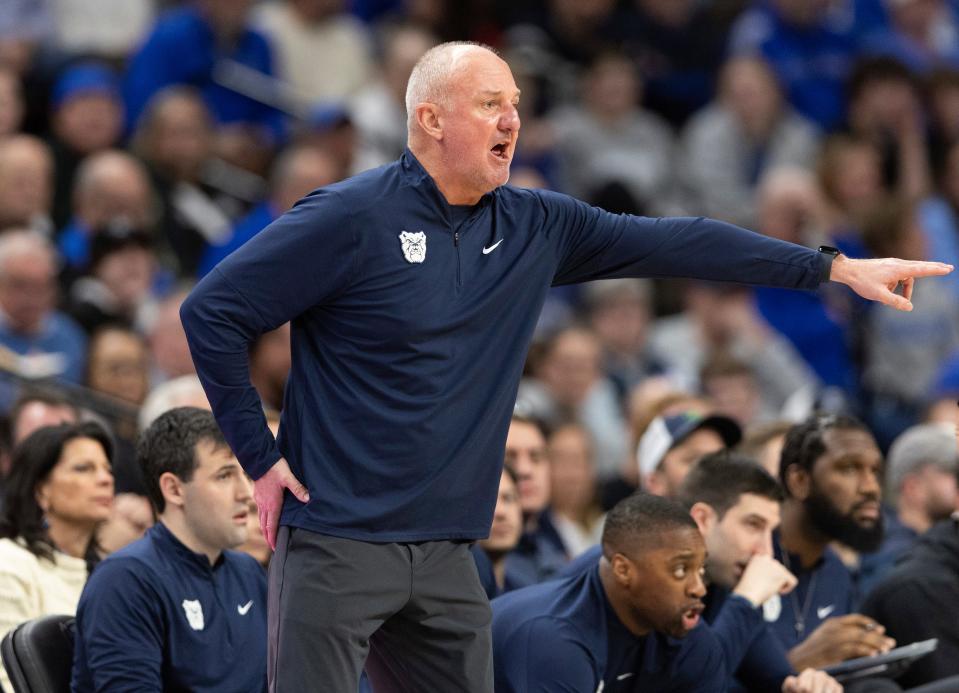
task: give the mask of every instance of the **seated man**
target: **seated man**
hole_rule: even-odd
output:
[[[676,502],[645,494],[637,494],[620,502],[609,512],[603,532],[603,561],[577,576],[517,590],[494,600],[492,630],[495,684],[498,693],[538,691],[658,691],[724,691],[726,676],[721,646],[706,626],[699,624],[706,589],[702,577],[706,546],[690,515]]]
[[[266,582],[264,572],[251,556],[227,550],[246,540],[248,505],[251,495],[250,484],[223,437],[211,413],[193,407],[179,407],[162,414],[141,436],[136,454],[159,521],[145,536],[104,560],[91,575],[78,605],[72,686],[73,691],[115,691],[119,690],[266,691]]]

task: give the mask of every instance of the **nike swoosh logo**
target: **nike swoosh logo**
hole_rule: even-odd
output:
[[[626,673],[618,676],[617,677],[616,681],[621,681],[631,677],[635,675],[634,673]]]
[[[484,255],[491,253],[494,250],[505,240],[501,238],[501,239],[491,246],[487,247],[484,247],[482,251]]]
[[[827,618],[835,609],[835,605],[828,605],[828,606],[817,608],[817,617],[821,620]]]
[[[253,600],[249,600],[245,605],[237,605],[237,611],[241,616],[245,616],[249,611],[253,604]]]

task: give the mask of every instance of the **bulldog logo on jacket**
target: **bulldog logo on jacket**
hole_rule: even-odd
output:
[[[420,263],[424,262],[426,255],[426,236],[424,232],[420,232],[412,233],[404,231],[399,235],[403,253],[406,260],[411,263]]]
[[[201,605],[199,600],[189,600],[183,599],[182,605],[189,624],[192,629],[198,631],[203,630],[204,626],[204,618]]]

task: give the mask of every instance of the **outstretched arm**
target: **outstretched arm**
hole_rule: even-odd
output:
[[[946,275],[954,269],[952,265],[938,262],[910,261],[893,258],[873,259],[850,259],[840,254],[833,260],[829,280],[845,284],[862,297],[889,305],[900,310],[911,311],[913,307],[911,299],[915,278]],[[899,285],[903,286],[901,295],[895,293]]]

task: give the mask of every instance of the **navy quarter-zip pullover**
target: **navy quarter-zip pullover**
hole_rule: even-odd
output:
[[[266,576],[263,570],[250,555],[226,550],[212,567],[206,555],[193,553],[159,521],[144,537],[105,559],[94,571],[84,589],[77,610],[72,690],[79,693],[138,691],[259,693],[266,690],[267,636]]]
[[[516,590],[494,600],[492,633],[496,693],[607,693],[639,691],[646,693],[722,693],[726,688],[726,672],[722,648],[706,623],[701,623],[680,640],[654,632],[640,637],[631,633],[616,616],[602,586],[598,565],[579,575]]]
[[[409,150],[398,161],[312,193],[217,266],[197,286],[180,310],[193,358],[220,427],[243,467],[256,480],[283,456],[312,498],[306,506],[287,493],[280,523],[334,536],[369,541],[474,540],[488,536],[499,482],[507,431],[527,350],[548,287],[608,277],[684,277],[813,289],[828,275],[829,259],[814,250],[768,238],[721,222],[699,218],[654,219],[611,214],[561,194],[503,186],[484,196],[470,211],[451,207]],[[292,320],[292,369],[287,385],[278,440],[273,440],[248,373],[248,345],[260,334]]]

